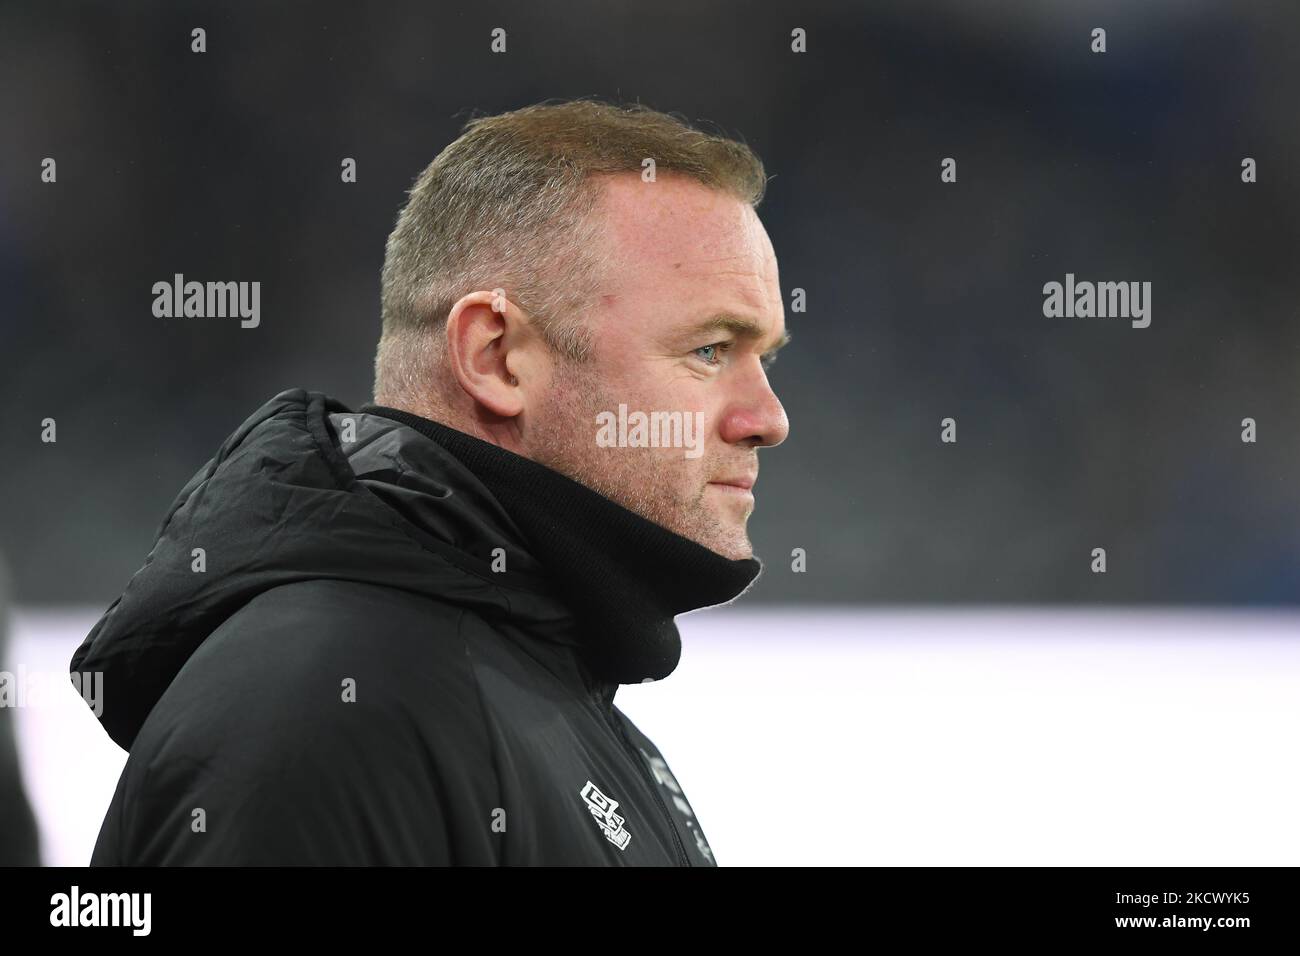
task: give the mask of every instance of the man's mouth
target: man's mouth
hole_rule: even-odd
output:
[[[738,493],[751,494],[756,480],[756,475],[741,475],[713,480],[709,484],[717,486],[725,490]]]

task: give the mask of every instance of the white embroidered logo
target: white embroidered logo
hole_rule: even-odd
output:
[[[625,850],[631,839],[631,834],[623,827],[624,817],[615,812],[619,804],[601,792],[589,779],[580,793],[593,816],[608,840],[621,850]]]

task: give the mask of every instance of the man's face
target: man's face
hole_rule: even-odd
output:
[[[752,486],[758,472],[757,447],[780,444],[789,432],[786,416],[766,377],[765,366],[785,340],[783,308],[773,247],[756,214],[747,204],[683,177],[669,174],[647,184],[636,173],[604,177],[607,239],[613,258],[598,306],[590,320],[595,346],[586,363],[556,362],[545,406],[530,418],[528,456],[572,477],[642,516],[734,560],[752,556],[746,525],[755,503]]]

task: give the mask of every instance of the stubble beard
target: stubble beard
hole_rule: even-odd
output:
[[[693,461],[692,472],[700,476],[701,484],[697,492],[682,493],[682,478],[687,472],[683,449],[640,447],[599,447],[596,442],[598,412],[616,412],[619,403],[609,396],[589,363],[559,358],[554,382],[543,407],[532,423],[528,457],[575,480],[625,508],[673,532],[733,560],[753,556],[744,522],[725,523],[711,507],[707,497],[709,487],[702,479],[718,473],[717,465],[705,456]]]

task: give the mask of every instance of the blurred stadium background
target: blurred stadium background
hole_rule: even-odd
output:
[[[794,340],[771,374],[793,424],[787,444],[766,454],[752,531],[768,570],[739,607],[686,616],[683,665],[662,686],[624,688],[618,703],[663,748],[723,863],[877,863],[1288,864],[1300,849],[1293,743],[1300,719],[1296,607],[1300,570],[1297,240],[1300,229],[1300,72],[1294,3],[943,2],[856,5],[686,2],[450,5],[51,3],[0,6],[0,542],[11,570],[11,639],[0,668],[54,674],[141,563],[173,495],[251,409],[290,385],[324,390],[355,407],[368,399],[384,241],[411,181],[471,115],[569,95],[641,101],[747,140],[773,176],[761,213],[779,256],[783,291],[806,289],[808,312],[786,314]],[[47,864],[85,863],[124,758],[69,689],[66,701],[0,713],[16,741]],[[261,281],[263,322],[154,319],[151,285],[176,273]],[[1153,282],[1152,324],[1043,317],[1041,286],[1070,272],[1082,279]],[[939,420],[957,418],[959,442],[939,443]],[[338,182],[342,157],[358,159],[358,183]],[[39,182],[42,158],[58,159],[58,185]],[[487,52],[492,28],[508,30],[508,53]],[[939,161],[957,158],[958,182],[939,183]],[[1090,573],[1091,548],[1107,548],[1107,574]],[[192,27],[207,29],[208,53],[189,52]],[[38,440],[45,417],[58,420],[58,444]],[[1258,443],[1240,442],[1242,418],[1259,422]],[[793,28],[807,29],[808,53],[790,53]],[[1244,156],[1258,161],[1259,182],[1240,182]],[[1092,28],[1107,29],[1107,53],[1089,51]],[[807,572],[790,571],[791,549],[807,549]]]

